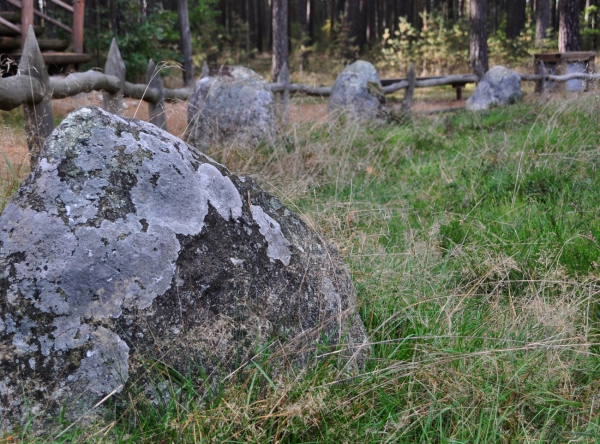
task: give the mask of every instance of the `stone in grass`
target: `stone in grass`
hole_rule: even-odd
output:
[[[188,127],[186,131],[186,140],[192,145],[203,150],[216,145],[256,146],[263,140],[272,141],[275,137],[277,128],[275,100],[267,81],[250,69],[238,66],[222,66],[209,71],[210,75],[198,81],[188,103]]]
[[[518,74],[511,70],[503,66],[495,66],[489,70],[479,82],[473,94],[466,102],[466,109],[472,111],[485,110],[492,106],[501,106],[518,101],[521,96],[521,80]]]
[[[348,66],[344,70],[335,81],[328,104],[328,113],[330,117],[337,118],[341,115],[345,115],[351,119],[364,120],[374,120],[385,118],[387,114],[386,101],[382,88],[379,76],[375,68],[371,63],[359,60]]]
[[[69,421],[91,412],[95,403],[120,392],[129,381],[143,381],[150,362],[158,362],[185,375],[204,373],[210,376],[208,386],[250,360],[258,351],[267,349],[274,369],[279,365],[304,365],[311,360],[318,345],[339,346],[346,357],[364,358],[366,335],[356,309],[355,296],[349,274],[338,253],[278,200],[263,191],[251,179],[233,176],[226,168],[151,124],[115,116],[95,107],[83,107],[69,115],[44,144],[39,164],[0,216],[0,434],[32,419],[43,431],[48,419],[64,415]]]

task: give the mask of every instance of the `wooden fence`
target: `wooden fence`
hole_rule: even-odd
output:
[[[81,73],[73,73],[65,77],[49,77],[32,27],[29,27],[17,76],[0,79],[0,110],[10,110],[22,105],[24,109],[25,125],[32,166],[37,164],[39,152],[45,140],[53,130],[53,119],[51,99],[65,98],[84,92],[103,91],[103,105],[106,110],[116,114],[122,114],[124,96],[148,102],[150,122],[161,128],[166,130],[165,101],[186,101],[192,92],[192,88],[171,89],[165,88],[157,66],[150,60],[146,75],[147,84],[133,84],[125,81],[125,66],[120,54],[116,41],[112,42],[108,55],[104,73],[92,70]],[[414,68],[410,67],[407,79],[389,79],[383,87],[384,94],[391,94],[402,89],[406,90],[403,102],[404,112],[410,112],[415,88],[448,85],[461,87],[469,83],[476,83],[479,79],[474,75],[454,75],[430,78],[416,78]],[[271,90],[278,96],[280,117],[286,122],[289,111],[289,93],[301,93],[328,97],[331,93],[332,87],[320,87],[316,88],[300,84],[291,84],[289,72],[285,64],[277,81],[271,84]],[[559,76],[546,74],[542,67],[541,75],[521,75],[521,80],[541,82],[543,87],[545,81],[564,82],[572,79],[595,80],[600,79],[600,74],[588,74],[576,73]],[[202,77],[208,75],[206,66]]]

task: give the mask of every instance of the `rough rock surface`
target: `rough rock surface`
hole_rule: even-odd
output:
[[[467,110],[476,111],[488,109],[491,106],[500,106],[515,102],[519,100],[521,96],[521,81],[519,75],[513,71],[503,66],[495,66],[489,70],[479,82],[472,96],[467,101],[466,106]]]
[[[57,416],[64,405],[66,418],[78,418],[107,395],[118,394],[129,381],[143,381],[149,362],[158,362],[186,375],[201,368],[208,375],[226,374],[249,360],[260,348],[271,347],[275,363],[278,355],[289,364],[304,365],[311,357],[316,343],[341,344],[349,357],[366,339],[364,328],[355,310],[355,297],[349,274],[337,252],[276,199],[260,189],[251,179],[234,176],[225,168],[178,139],[148,123],[117,117],[97,108],[85,107],[70,114],[45,143],[38,165],[0,217],[0,431],[6,431],[27,419],[29,413],[42,419]]]
[[[216,145],[255,145],[264,140],[270,141],[275,137],[277,128],[275,100],[267,81],[250,69],[238,66],[222,66],[217,69],[211,70],[209,76],[199,80],[188,102],[188,127],[186,134],[187,142],[201,149]]]
[[[386,99],[383,92],[379,76],[375,68],[371,63],[359,60],[348,66],[344,70],[335,81],[328,104],[328,114],[334,118],[338,118],[340,114],[344,114],[352,118],[360,120],[374,120],[385,117],[387,112],[386,105]]]

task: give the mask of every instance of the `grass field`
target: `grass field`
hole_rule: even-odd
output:
[[[600,440],[600,357],[599,352],[600,286],[600,96],[593,94],[535,100],[478,114],[464,112],[415,118],[411,122],[368,127],[304,123],[288,129],[275,144],[252,151],[221,149],[209,153],[237,173],[253,176],[338,247],[350,268],[360,303],[361,315],[372,343],[372,357],[358,377],[340,373],[336,360],[327,355],[307,369],[291,371],[284,379],[272,379],[267,359],[241,370],[237,379],[226,380],[210,397],[199,399],[196,388],[201,381],[188,381],[158,404],[149,404],[133,385],[123,396],[125,403],[113,403],[114,418],[101,423],[72,425],[68,430],[53,437],[34,438],[34,432],[25,429],[3,441],[109,442],[346,443],[417,443],[596,442]],[[172,388],[168,375],[156,373],[157,384]],[[14,191],[15,182],[8,179],[4,196]]]

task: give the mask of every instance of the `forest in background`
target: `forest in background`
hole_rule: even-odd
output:
[[[593,50],[598,47],[598,0],[189,0],[187,5],[192,42],[194,66],[199,67],[204,61],[247,64],[253,57],[273,50],[273,3],[287,3],[290,64],[296,68],[306,68],[312,59],[324,54],[346,62],[365,56],[383,66],[405,69],[412,62],[422,74],[452,73],[469,70],[469,35],[471,31],[471,5],[486,8],[486,30],[490,56],[494,62],[516,65],[525,60],[534,51],[557,50],[561,11],[570,8],[579,19],[580,37],[579,48],[570,49]],[[88,0],[86,5],[85,36],[86,51],[94,56],[93,66],[102,66],[111,38],[116,38],[127,65],[129,78],[143,75],[149,58],[183,63],[177,9],[182,0]]]
[[[420,74],[447,74],[471,70],[469,40],[473,35],[474,14],[481,18],[479,34],[486,36],[488,51],[493,62],[515,66],[529,63],[533,52],[558,50],[561,46],[559,29],[564,26],[576,27],[577,42],[565,50],[595,50],[600,43],[598,35],[598,0],[87,0],[85,8],[85,51],[93,56],[91,66],[102,66],[112,38],[116,38],[126,63],[129,80],[142,78],[149,59],[184,64],[180,19],[182,8],[188,12],[193,64],[198,68],[204,63],[231,63],[251,65],[254,59],[272,51],[276,25],[283,20],[281,13],[287,17],[287,43],[292,71],[330,69],[333,63],[347,63],[362,57],[377,63],[380,69],[404,70],[413,63]],[[65,12],[51,2],[41,0],[40,7],[50,14],[59,16]],[[47,23],[48,38],[61,38],[64,31]]]

